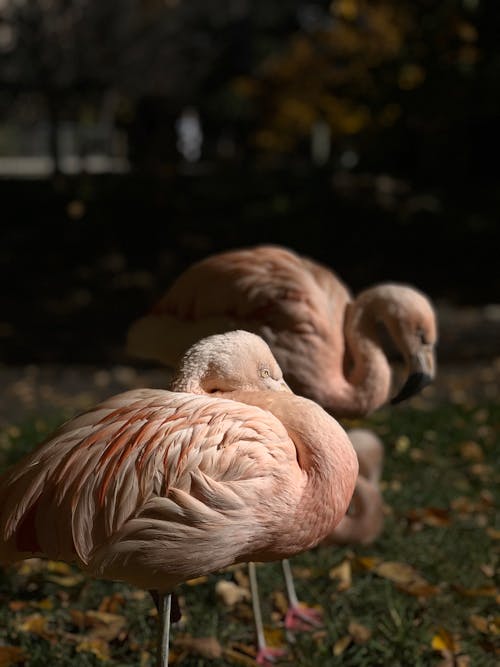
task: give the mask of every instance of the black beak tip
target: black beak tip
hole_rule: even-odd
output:
[[[418,393],[426,386],[430,384],[433,380],[432,376],[423,372],[415,372],[410,375],[398,394],[390,400],[392,405],[397,404],[409,398]]]

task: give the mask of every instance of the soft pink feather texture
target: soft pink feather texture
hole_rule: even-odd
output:
[[[313,547],[330,533],[346,511],[352,495],[358,470],[357,458],[348,437],[339,424],[315,403],[285,391],[247,390],[205,396],[201,383],[208,373],[212,381],[218,369],[202,364],[204,351],[187,365],[194,377],[199,370],[198,393],[141,389],[117,395],[63,425],[34,451],[0,477],[0,562],[7,563],[34,555],[77,562],[82,569],[95,577],[123,580],[140,587],[168,591],[181,582],[240,561],[281,559]],[[236,332],[247,343],[251,334]],[[233,334],[227,334],[222,347],[226,348]],[[261,356],[255,366],[261,370]],[[182,386],[182,375],[175,381]]]

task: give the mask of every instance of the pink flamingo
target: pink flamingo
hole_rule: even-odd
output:
[[[316,403],[292,394],[285,385],[279,368],[266,344],[248,332],[233,332],[200,341],[184,355],[170,390],[139,389],[117,395],[61,426],[55,433],[0,477],[0,562],[4,564],[33,556],[72,561],[91,576],[124,582],[157,592],[160,624],[158,666],[168,665],[171,592],[182,582],[238,562],[278,560],[314,547],[331,532],[348,509],[358,470],[357,457],[343,428]]]
[[[334,273],[321,265],[284,248],[273,246],[259,246],[254,248],[230,251],[211,256],[193,265],[180,275],[148,315],[133,322],[128,334],[127,348],[132,355],[156,360],[170,366],[174,365],[187,346],[202,336],[239,328],[257,333],[268,342],[292,390],[314,400],[336,417],[358,417],[370,413],[388,400],[391,382],[391,367],[383,350],[379,324],[387,332],[406,362],[408,378],[392,402],[396,403],[415,394],[433,379],[435,373],[434,350],[436,339],[436,318],[430,302],[423,294],[409,286],[388,283],[369,287],[353,299],[346,287]]]

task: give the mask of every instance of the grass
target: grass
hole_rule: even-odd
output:
[[[388,667],[447,665],[485,667],[497,664],[500,627],[498,607],[498,515],[495,511],[499,485],[500,406],[485,404],[447,404],[424,409],[408,408],[379,412],[366,423],[381,436],[387,449],[382,488],[388,511],[384,533],[374,545],[364,547],[320,548],[293,559],[299,597],[311,604],[319,604],[325,613],[325,629],[314,633],[298,635],[294,644],[289,644],[289,664],[305,666]],[[149,595],[117,583],[87,580],[76,569],[34,561],[0,571],[0,665],[15,664],[1,659],[6,646],[20,647],[17,658],[29,667],[115,665],[148,667],[153,661],[157,625]],[[185,617],[172,636],[215,636],[226,651],[221,658],[212,660],[188,650],[173,648],[172,663],[192,667],[254,664],[248,655],[255,641],[250,606],[245,602],[228,609],[215,595],[215,583],[222,577],[230,579],[244,574],[244,569],[209,577],[205,582],[183,587],[182,595]],[[285,643],[278,603],[283,586],[278,563],[257,567],[270,640]],[[13,426],[0,436],[0,466],[5,467],[40,440],[55,426],[56,418],[49,424],[39,421]],[[329,578],[331,568],[343,564],[352,577],[343,590],[338,579]],[[394,581],[402,574],[405,580],[405,565],[412,567],[421,585],[415,589],[406,581]],[[353,622],[370,631],[358,637]],[[95,619],[77,612],[101,610]],[[391,574],[388,578],[379,564],[388,562]],[[240,653],[228,654],[230,646]]]

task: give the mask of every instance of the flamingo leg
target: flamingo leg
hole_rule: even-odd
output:
[[[254,562],[249,562],[248,569],[255,627],[257,638],[257,647],[258,649],[256,659],[257,664],[265,667],[275,663],[277,659],[286,655],[286,651],[283,649],[268,647],[266,643],[263,624],[256,573],[256,568]]]
[[[287,558],[282,561],[282,567],[289,604],[289,607],[285,619],[285,626],[287,630],[287,638],[291,641],[295,640],[290,631],[310,630],[317,629],[323,625],[321,613],[317,610],[309,607],[299,602],[297,596],[290,564]]]
[[[158,667],[168,667],[169,651],[169,638],[170,626],[171,604],[171,593],[166,593],[158,592],[158,620],[159,624],[158,629],[157,666]]]

